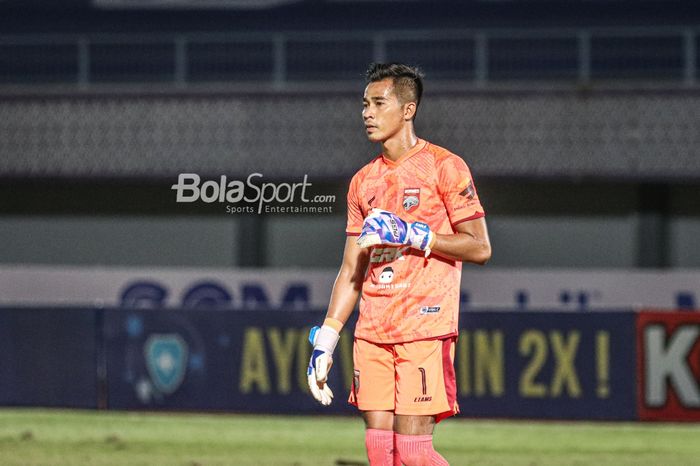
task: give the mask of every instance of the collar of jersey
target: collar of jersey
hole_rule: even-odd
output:
[[[390,160],[382,153],[382,159],[388,166],[393,167],[397,167],[409,158],[422,150],[426,145],[426,141],[419,138],[417,138],[417,143],[410,149],[406,153],[402,155],[395,161]]]

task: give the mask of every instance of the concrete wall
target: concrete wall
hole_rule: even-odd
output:
[[[378,149],[367,143],[361,118],[361,82],[353,93],[235,95],[169,95],[145,97],[137,95],[59,96],[0,98],[0,176],[51,177],[173,177],[184,171],[210,176],[244,176],[257,171],[269,178],[329,177],[348,178]],[[666,177],[700,179],[700,95],[695,91],[543,91],[535,92],[427,92],[416,122],[419,135],[462,156],[484,176],[511,176],[537,178],[558,176],[617,177],[657,180]]]
[[[171,211],[159,214],[135,213],[135,207],[130,211],[97,214],[92,209],[79,213],[16,210],[0,216],[0,263],[190,266],[229,266],[254,265],[278,267],[337,267],[340,263],[344,241],[345,213],[343,208],[331,214],[299,215],[275,215],[244,217],[219,213],[197,214],[175,214]],[[664,211],[658,212],[639,195],[640,187],[633,184],[595,183],[538,183],[487,179],[479,186],[487,211],[487,221],[493,246],[492,267],[573,267],[632,268],[642,265],[654,267],[700,267],[700,247],[696,244],[700,234],[700,187],[680,186],[658,191],[665,194]],[[246,259],[249,247],[260,249],[260,255]],[[153,209],[143,198],[142,210]],[[255,222],[243,221],[255,217]]]

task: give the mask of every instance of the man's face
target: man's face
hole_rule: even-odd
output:
[[[363,109],[362,114],[365,125],[368,138],[371,142],[383,142],[395,135],[406,122],[404,111],[406,107],[401,104],[394,90],[393,80],[389,79],[385,80],[369,83],[365,90],[363,101]]]

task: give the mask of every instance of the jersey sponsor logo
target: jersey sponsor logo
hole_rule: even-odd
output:
[[[476,192],[474,187],[473,182],[470,178],[465,188],[458,194],[461,196],[469,198],[467,199],[472,199],[476,196]]]
[[[420,203],[420,188],[405,188],[403,196],[403,207],[406,212],[410,212],[418,207]]]
[[[405,260],[403,253],[410,248],[406,247],[402,247],[398,248],[394,247],[388,248],[374,248],[371,253],[370,258],[370,263],[375,263],[392,262],[395,260]]]
[[[441,306],[424,306],[420,308],[420,314],[435,314],[440,312]]]
[[[382,271],[379,276],[379,283],[386,284],[390,283],[393,281],[394,275],[394,271],[392,267],[385,267]]]
[[[411,282],[405,282],[401,283],[378,284],[372,283],[370,286],[373,288],[381,289],[385,290],[388,289],[405,289],[410,287],[411,286]]]
[[[420,396],[414,398],[414,402],[418,403],[423,402],[428,402],[432,401],[432,396]]]

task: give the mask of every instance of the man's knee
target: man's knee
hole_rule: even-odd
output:
[[[405,435],[432,435],[435,425],[435,416],[419,415],[396,415],[394,419],[394,429],[397,433]]]
[[[391,411],[363,411],[363,418],[365,422],[366,428],[371,429],[387,430],[391,431],[394,430],[394,413]]]

